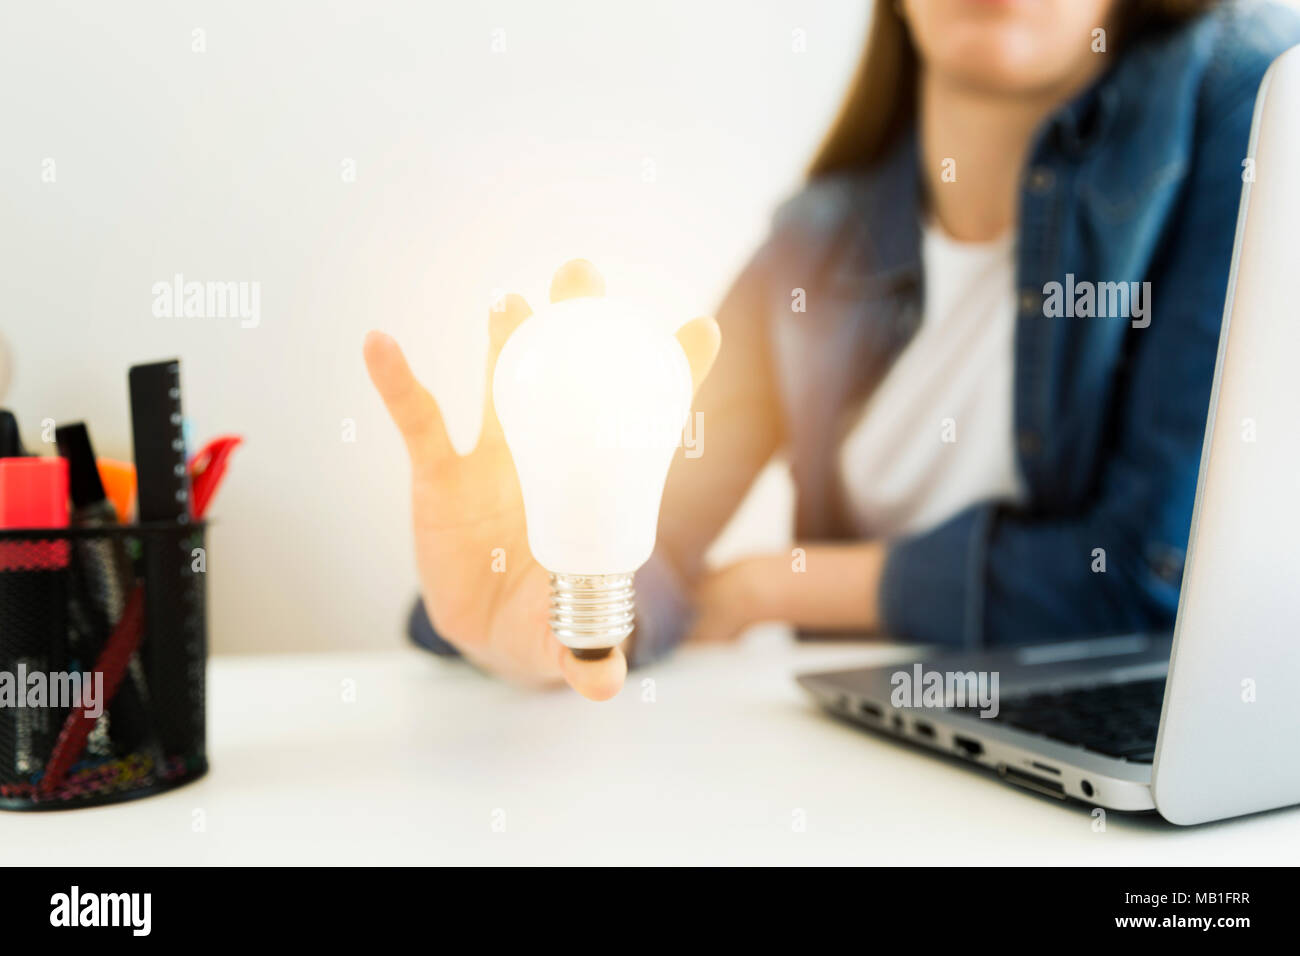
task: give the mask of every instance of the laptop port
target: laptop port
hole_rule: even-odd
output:
[[[923,721],[914,721],[914,728],[916,733],[923,737],[931,739],[935,738],[935,731],[932,725]]]
[[[978,741],[957,734],[954,738],[954,745],[956,749],[968,757],[974,758],[980,756],[983,752],[983,745]]]
[[[868,701],[864,701],[859,704],[859,712],[863,716],[879,720],[883,717],[883,711],[881,707]]]
[[[1060,799],[1065,799],[1064,785],[1059,780],[1053,780],[1033,774],[1005,764],[999,764],[998,772],[1004,779],[1030,790]]]

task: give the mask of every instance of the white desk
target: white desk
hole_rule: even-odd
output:
[[[779,630],[759,630],[738,647],[687,651],[634,677],[617,700],[597,706],[566,692],[523,692],[414,650],[381,654],[219,658],[212,661],[209,694],[211,772],[201,781],[163,795],[101,809],[0,815],[0,860],[3,864],[712,863],[968,864],[976,863],[1247,864],[1292,862],[1300,839],[1300,809],[1181,830],[1150,816],[1109,815],[1106,832],[1094,832],[1088,809],[1028,794],[983,774],[836,722],[809,704],[789,676],[796,670],[898,659],[909,652],[883,646],[796,646]],[[344,681],[355,681],[355,703],[344,702]],[[653,680],[654,702],[642,702],[646,679]],[[798,810],[807,828],[795,829]]]

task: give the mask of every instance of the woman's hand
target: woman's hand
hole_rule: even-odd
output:
[[[728,641],[736,638],[749,626],[766,621],[782,621],[796,627],[832,631],[874,631],[879,627],[877,592],[886,552],[883,542],[873,541],[849,544],[811,545],[796,548],[789,554],[752,556],[702,576],[695,591],[696,618],[687,640],[702,643]]]
[[[451,445],[435,400],[413,375],[397,343],[384,333],[370,332],[364,350],[368,373],[405,441],[412,468],[412,499],[417,563],[425,606],[437,631],[475,664],[519,682],[544,684],[562,678],[579,693],[596,701],[610,698],[620,690],[628,667],[621,649],[598,661],[579,661],[549,632],[549,584],[547,572],[533,559],[527,541],[523,505],[514,465],[492,404],[492,375],[497,357],[509,336],[532,312],[520,296],[508,296],[501,311],[491,312],[485,404],[480,438],[471,454],[459,456]],[[676,333],[690,363],[696,389],[707,373],[719,348],[719,333],[711,317],[689,321]],[[604,282],[590,263],[577,259],[558,270],[551,287],[551,301],[603,294]]]
[[[718,643],[736,639],[748,626],[777,617],[779,601],[769,601],[772,583],[780,583],[780,576],[784,573],[777,563],[780,556],[763,556],[744,559],[702,575],[693,595],[695,618],[686,640],[695,643]]]

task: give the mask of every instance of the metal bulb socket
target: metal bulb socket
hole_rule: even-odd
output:
[[[630,635],[634,627],[635,599],[632,573],[588,575],[550,573],[550,626],[553,634],[581,660],[597,660],[604,657]]]

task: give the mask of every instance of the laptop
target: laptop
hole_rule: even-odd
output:
[[[862,727],[953,755],[971,765],[994,770],[1008,782],[1048,796],[1121,811],[1156,811],[1174,824],[1195,824],[1300,803],[1300,759],[1295,756],[1300,723],[1300,377],[1300,46],[1273,62],[1257,95],[1244,184],[1179,606],[1172,635],[1133,634],[931,657],[894,666],[800,675],[798,683],[831,713]]]

